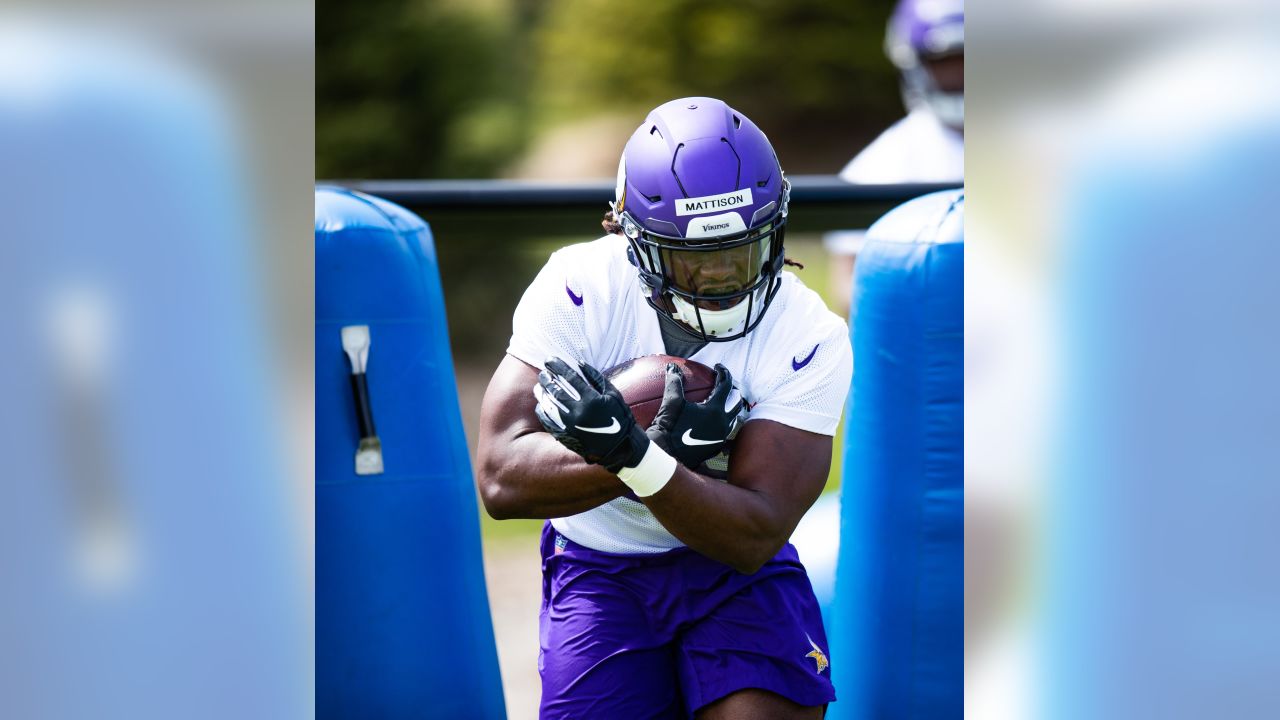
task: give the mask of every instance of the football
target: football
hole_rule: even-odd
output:
[[[608,370],[604,374],[621,394],[632,411],[637,423],[646,428],[651,424],[662,401],[667,363],[674,363],[679,367],[684,377],[685,398],[691,402],[701,402],[709,396],[715,381],[714,370],[706,365],[679,357],[666,355],[649,355],[630,360]],[[724,452],[709,460],[697,469],[697,473],[724,481],[728,475],[728,454],[732,444]]]
[[[684,377],[684,388],[686,400],[699,403],[709,395],[714,385],[715,377],[713,369],[697,362],[674,356],[664,355],[650,355],[629,360],[606,371],[604,375],[622,395],[632,411],[637,423],[646,428],[651,424],[662,401],[665,384],[665,376],[668,363],[675,363],[680,369]]]

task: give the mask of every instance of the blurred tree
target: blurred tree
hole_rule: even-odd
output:
[[[522,79],[523,14],[512,0],[488,0],[445,2],[426,0],[367,0],[357,3],[328,0],[319,4],[316,38],[316,175],[322,178],[459,177],[492,175],[527,143],[525,84]]]
[[[772,139],[789,172],[836,172],[855,152],[902,113],[895,72],[883,55],[883,32],[894,0],[788,0],[651,0],[645,3],[620,3],[607,0],[369,0],[359,3],[319,0],[317,32],[316,177],[490,177],[510,171],[531,142],[553,131],[603,115],[634,117],[637,124],[647,110],[667,100],[686,95],[710,95],[725,99],[760,124]],[[614,146],[596,151],[614,155],[625,140],[624,133]]]
[[[722,98],[752,118],[770,137],[789,172],[835,172],[862,146],[902,114],[895,71],[883,55],[884,28],[894,0],[853,3],[843,0],[651,0],[645,3],[618,3],[607,0],[562,0],[549,5],[535,35],[534,117],[540,130],[591,114],[620,109],[640,120],[648,109],[677,96],[704,95]]]

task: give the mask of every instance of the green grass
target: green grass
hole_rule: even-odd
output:
[[[491,517],[481,508],[480,515],[482,537],[486,540],[501,540],[525,538],[537,538],[541,531],[544,521],[539,519],[528,519],[496,520]]]

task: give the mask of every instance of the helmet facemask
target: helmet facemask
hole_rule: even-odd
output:
[[[908,107],[923,106],[945,125],[958,130],[963,130],[964,122],[964,90],[949,90],[940,86],[929,66],[930,62],[962,56],[962,52],[935,57],[919,58],[915,64],[903,70],[903,90],[905,101]]]
[[[678,320],[694,339],[709,342],[730,341],[744,336],[758,325],[781,284],[780,272],[784,261],[783,247],[789,196],[789,183],[784,180],[781,204],[770,203],[756,212],[750,230],[738,231],[744,227],[737,213],[699,219],[701,224],[690,223],[690,238],[649,231],[628,212],[614,210],[630,245],[630,255],[640,272],[640,280],[648,291],[647,300],[656,309]],[[699,233],[697,229],[717,229],[723,226],[731,232],[724,234]]]

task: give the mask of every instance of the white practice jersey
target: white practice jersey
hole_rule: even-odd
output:
[[[841,179],[856,184],[926,183],[964,182],[964,139],[961,133],[945,125],[926,109],[916,109],[887,129],[848,163],[839,174]],[[865,234],[861,229],[828,233],[824,237],[824,244],[831,253],[854,254],[860,250]]]
[[[627,260],[627,240],[612,234],[594,241],[567,247],[555,252],[524,294],[516,310],[508,354],[538,369],[553,355],[570,363],[585,362],[603,371],[637,357],[666,353],[656,311],[648,304],[635,267]],[[729,369],[750,409],[749,421],[768,419],[814,433],[834,435],[849,390],[852,368],[852,352],[846,324],[791,272],[783,271],[780,290],[758,326],[743,339],[708,343],[689,359],[711,367],[720,362]],[[574,542],[600,551],[629,554],[661,553],[684,545],[664,528],[643,504],[624,497],[577,515],[552,519],[553,527]]]

